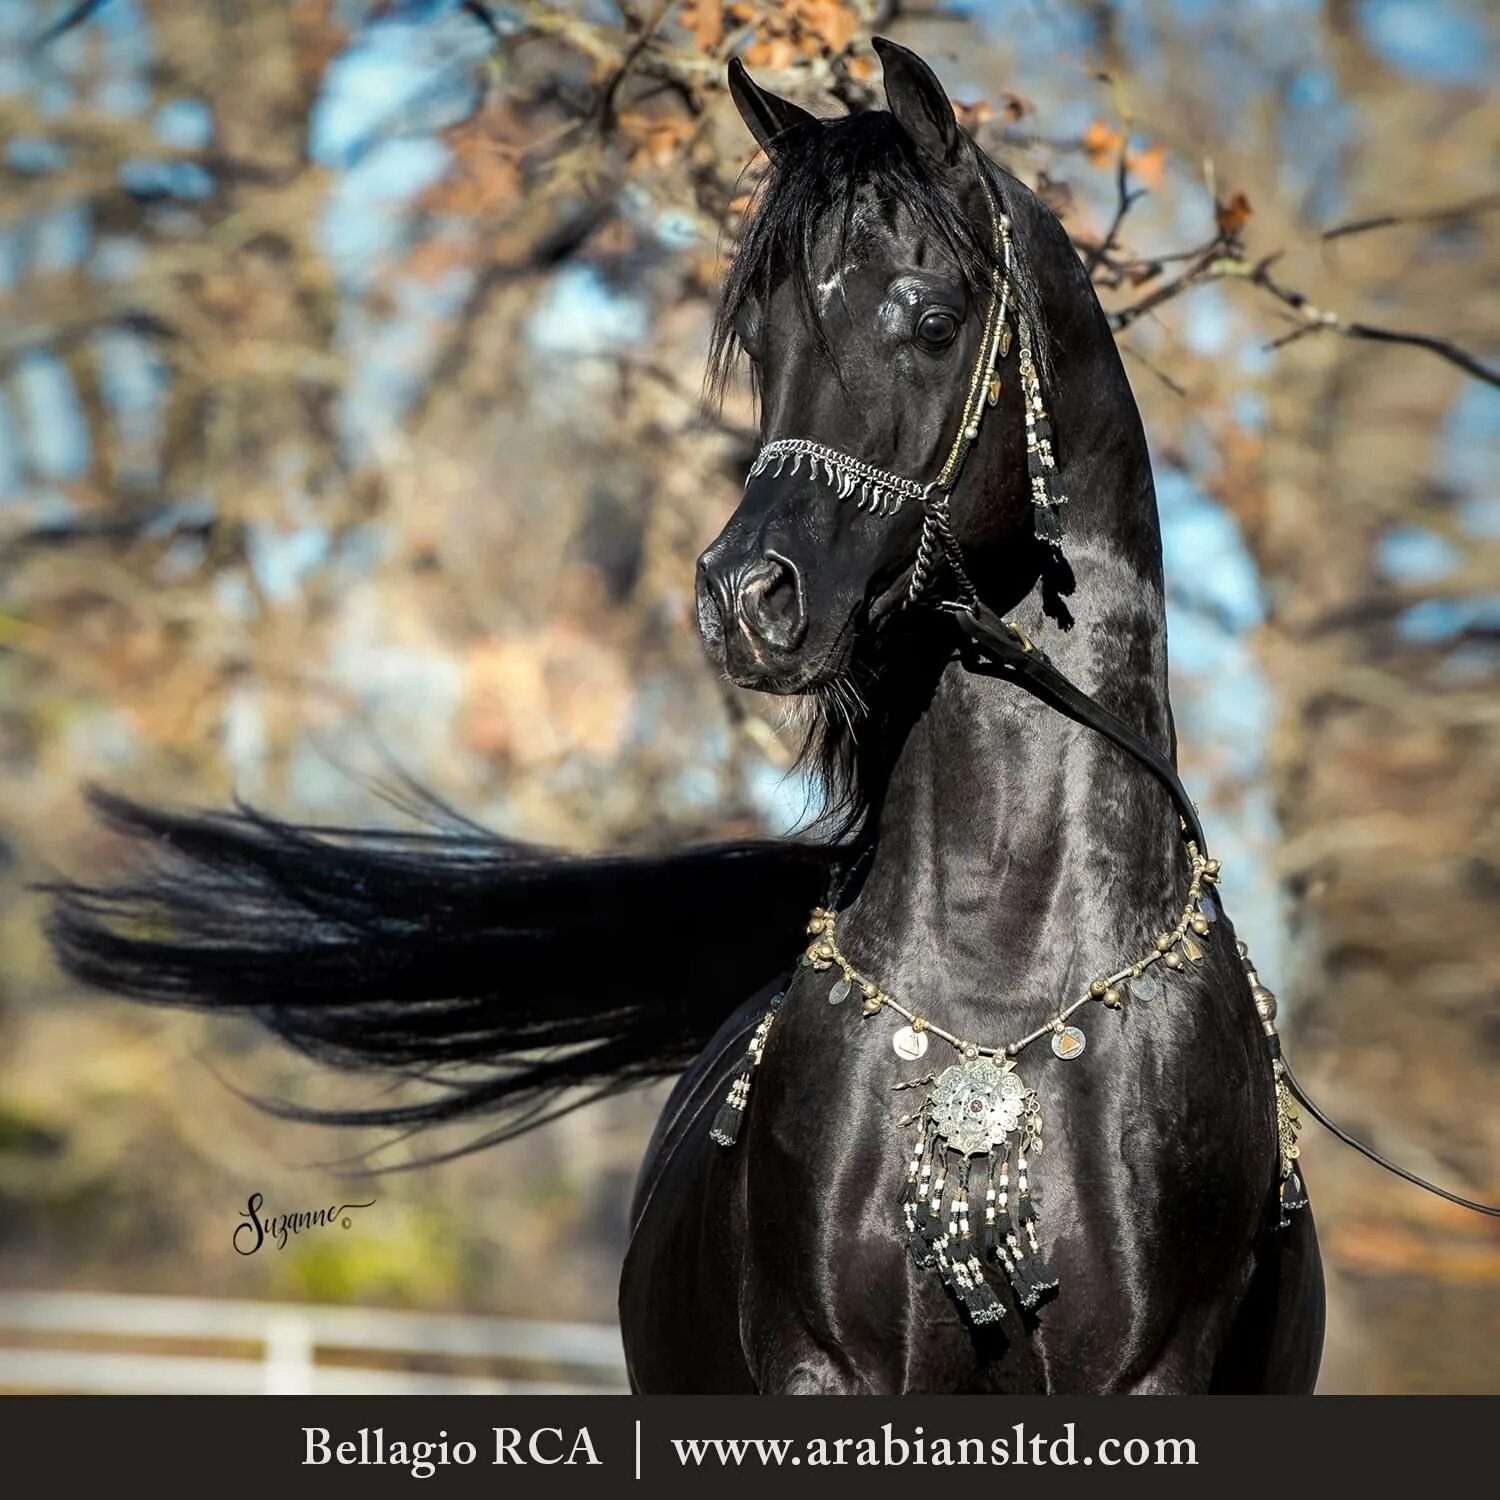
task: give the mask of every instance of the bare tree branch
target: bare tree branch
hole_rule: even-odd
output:
[[[49,46],[68,32],[83,24],[95,14],[108,0],[80,0],[72,8],[40,34],[32,44],[32,51],[39,51]]]
[[[1402,213],[1393,212],[1344,223],[1323,231],[1318,238],[1322,243],[1390,227],[1408,224],[1449,222],[1477,216],[1500,209],[1500,193],[1493,193],[1464,203],[1440,208]]]
[[[1270,270],[1285,254],[1281,250],[1252,263],[1242,258],[1229,242],[1221,239],[1200,252],[1187,269],[1131,304],[1110,314],[1111,327],[1118,335],[1141,318],[1196,287],[1212,281],[1241,280],[1260,289],[1296,314],[1301,321],[1295,329],[1270,343],[1267,348],[1279,349],[1313,333],[1331,331],[1353,338],[1423,348],[1483,383],[1500,386],[1500,372],[1450,341],[1430,335],[1385,328],[1344,317],[1331,310],[1317,307],[1302,293],[1274,278]]]
[[[1091,277],[1099,266],[1106,261],[1115,247],[1120,229],[1131,208],[1148,191],[1143,188],[1132,191],[1129,187],[1128,148],[1128,135],[1122,141],[1119,150],[1116,173],[1117,205],[1112,222],[1100,243],[1085,255],[1085,267]]]

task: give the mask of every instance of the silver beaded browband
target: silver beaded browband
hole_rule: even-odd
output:
[[[922,501],[929,486],[881,469],[813,440],[805,438],[781,438],[768,443],[761,449],[750,470],[746,481],[774,468],[774,475],[781,476],[790,461],[793,476],[798,472],[804,458],[809,459],[809,475],[816,479],[820,466],[827,483],[836,486],[839,499],[855,498],[858,507],[882,516],[896,513],[907,499]]]

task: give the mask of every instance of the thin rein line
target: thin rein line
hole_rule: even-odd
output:
[[[1500,1217],[1500,1205],[1492,1205],[1469,1199],[1435,1184],[1392,1161],[1333,1121],[1309,1096],[1282,1055],[1277,1054],[1281,1072],[1290,1091],[1315,1120],[1344,1144],[1355,1150],[1374,1163],[1406,1181],[1460,1207],[1492,1217]]]

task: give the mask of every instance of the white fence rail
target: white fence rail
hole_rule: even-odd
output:
[[[230,1394],[616,1393],[627,1388],[619,1331],[609,1326],[334,1306],[98,1293],[0,1292],[0,1390],[89,1393]],[[224,1345],[259,1345],[259,1357],[225,1351]],[[172,1352],[138,1348],[143,1343],[169,1344]]]

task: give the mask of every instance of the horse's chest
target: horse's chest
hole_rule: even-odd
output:
[[[1047,1145],[1030,1164],[1047,1258],[1063,1284],[1032,1316],[1014,1307],[993,1331],[969,1329],[933,1271],[915,1266],[905,1251],[900,1204],[915,1131],[906,1122],[924,1090],[898,1086],[941,1070],[952,1058],[931,1052],[917,1064],[897,1057],[885,1018],[844,1026],[823,1012],[795,1008],[757,1073],[743,1148],[744,1267],[741,1324],[748,1358],[763,1385],[805,1380],[814,1366],[831,1389],[1007,1390],[1123,1387],[1137,1367],[1177,1340],[1197,1347],[1235,1305],[1273,1162],[1267,1101],[1245,1070],[1233,1037],[1209,1033],[1198,1047],[1160,1048],[1139,1016],[1134,1034],[1097,1028],[1091,1058],[1073,1063],[1039,1053],[1024,1072],[1041,1097]]]

